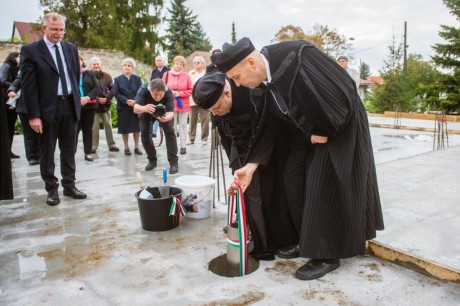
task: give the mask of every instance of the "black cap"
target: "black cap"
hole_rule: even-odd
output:
[[[225,84],[225,74],[217,70],[212,71],[207,73],[196,82],[193,88],[192,93],[193,100],[200,108],[204,109],[208,109],[212,107],[219,99],[222,94]]]
[[[249,39],[245,37],[232,44],[224,43],[222,50],[222,52],[213,54],[211,57],[212,62],[224,73],[231,69],[239,63],[256,49]]]

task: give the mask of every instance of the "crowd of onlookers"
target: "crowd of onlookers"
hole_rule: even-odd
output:
[[[84,160],[91,162],[95,159],[94,155],[99,148],[99,134],[101,122],[104,130],[109,151],[114,152],[120,151],[114,139],[112,127],[111,108],[112,103],[116,103],[116,109],[118,120],[118,133],[122,135],[124,154],[128,156],[132,154],[128,137],[131,133],[134,141],[134,154],[142,155],[143,153],[139,147],[140,133],[139,116],[133,112],[133,107],[136,102],[135,97],[143,82],[140,76],[135,73],[136,63],[133,58],[126,58],[121,62],[122,73],[114,78],[108,73],[103,71],[101,59],[95,56],[87,61],[80,55],[80,91],[81,117],[78,124],[77,139],[78,145],[80,131],[83,145]],[[161,79],[174,94],[174,130],[179,140],[180,154],[187,154],[186,145],[194,144],[196,137],[198,114],[201,122],[201,143],[206,146],[209,132],[209,113],[197,107],[191,96],[193,84],[204,75],[206,67],[204,57],[196,56],[193,61],[194,69],[187,73],[184,69],[186,63],[184,56],[175,56],[170,69],[162,56],[157,56],[155,60],[156,68],[152,71],[150,80]],[[10,147],[12,146],[17,118],[19,116],[21,126],[24,139],[25,155],[30,165],[40,164],[40,136],[30,128],[26,107],[21,92],[20,52],[13,52],[8,55],[0,69],[1,85],[1,102],[6,109],[8,124]],[[157,137],[158,131],[158,121],[155,120],[149,137]],[[20,158],[20,156],[10,151],[11,158]]]

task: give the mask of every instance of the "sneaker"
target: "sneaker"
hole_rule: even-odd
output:
[[[134,151],[134,153],[138,155],[142,155],[143,153],[137,148],[135,148]]]
[[[180,148],[180,154],[186,154],[186,148]]]
[[[152,161],[149,161],[149,162],[145,168],[145,171],[150,171],[154,169],[157,165],[157,163]]]
[[[171,164],[170,167],[169,174],[174,174],[178,173],[178,165],[176,164]]]
[[[108,149],[110,150],[108,151],[113,152],[119,152],[119,148],[115,146]]]

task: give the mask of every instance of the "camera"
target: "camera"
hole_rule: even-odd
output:
[[[165,105],[161,103],[160,103],[156,105],[155,106],[155,112],[153,114],[154,117],[162,117],[164,116],[166,112],[165,107]]]

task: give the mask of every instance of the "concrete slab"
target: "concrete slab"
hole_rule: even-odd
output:
[[[229,278],[217,276],[208,270],[207,266],[210,261],[226,252],[226,242],[222,232],[226,216],[226,206],[217,202],[212,218],[202,219],[181,218],[179,227],[166,232],[148,232],[141,229],[137,204],[134,194],[138,189],[135,172],[140,170],[147,184],[162,185],[162,168],[167,167],[165,146],[159,147],[159,168],[145,173],[146,155],[125,157],[122,153],[108,152],[106,144],[102,143],[94,162],[85,162],[80,146],[77,155],[77,186],[88,194],[88,200],[80,201],[61,196],[61,204],[51,208],[44,203],[46,196],[37,166],[29,166],[24,157],[13,161],[15,200],[0,202],[0,265],[2,272],[0,278],[0,304],[9,305],[235,305],[296,305],[308,303],[315,305],[454,305],[460,304],[460,285],[436,280],[373,257],[360,257],[344,260],[340,269],[319,280],[308,282],[296,280],[292,275],[298,267],[305,263],[305,259],[262,261],[258,270],[242,278]],[[453,243],[458,242],[455,209],[451,204],[440,207],[438,203],[454,199],[458,188],[458,146],[444,151],[430,152],[432,148],[428,134],[417,137],[404,137],[413,133],[409,131],[371,128],[387,230],[378,233],[378,239],[419,254],[437,257],[442,254],[442,262],[457,268],[460,259]],[[179,176],[189,174],[208,175],[209,147],[198,142],[187,147],[187,155],[180,155],[179,174],[170,176],[169,183]],[[23,150],[21,137],[16,137],[13,151],[22,155]],[[447,184],[424,185],[436,175]],[[435,193],[431,202],[422,195],[423,189]],[[117,144],[122,144],[121,137],[116,135]],[[435,228],[427,231],[422,225]],[[231,173],[226,168],[228,180]]]

